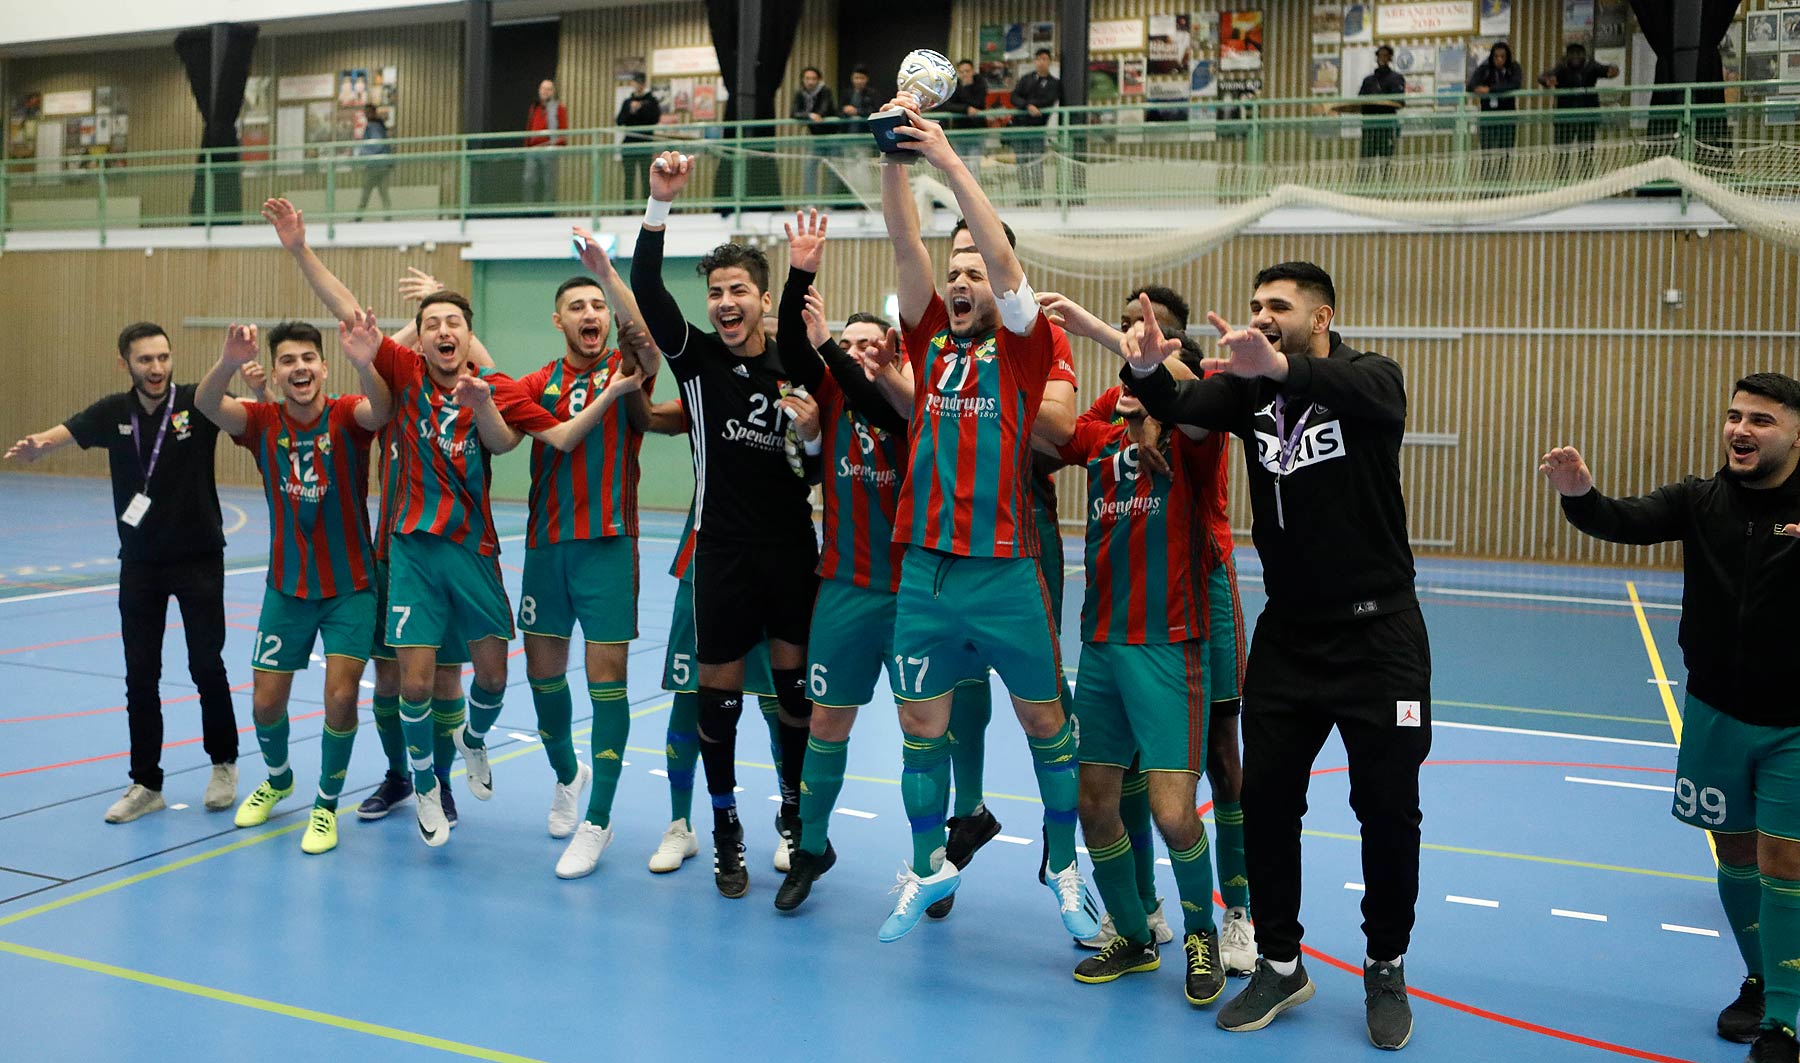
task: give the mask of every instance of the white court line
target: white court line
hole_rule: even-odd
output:
[[[1356,882],[1350,882],[1348,881],[1344,883],[1344,889],[1351,891],[1364,892],[1365,888],[1364,884]]]
[[[1565,782],[1605,786],[1668,793],[1674,793],[1673,787],[1627,782],[1622,781],[1569,776],[1565,776]]]
[[[1524,735],[1613,744],[1670,749],[1678,748],[1676,744],[1672,743],[1540,730],[1433,720],[1431,724],[1432,728],[1444,728]]]
[[[996,834],[993,840],[1015,845],[1028,846],[1034,843],[1032,839],[1006,835],[1002,834]]]
[[[772,795],[767,799],[772,802],[780,803],[782,799],[779,794],[774,794],[776,795]]]
[[[1710,929],[1690,927],[1676,924],[1662,923],[1660,928],[1666,931],[1706,937],[1720,938],[1719,932]]]
[[[1441,595],[1546,602],[1566,604],[1587,604],[1630,608],[1632,604],[1629,599],[1613,599],[1514,592],[1488,591],[1438,587],[1426,585],[1417,587],[1417,593],[1424,595]],[[1680,612],[1680,604],[1640,602],[1645,609],[1656,609]],[[1260,573],[1239,573],[1239,581],[1260,584],[1264,582]]]
[[[1455,895],[1446,895],[1446,902],[1497,909],[1501,906],[1499,901]]]
[[[1552,908],[1550,913],[1555,916],[1581,920],[1600,922],[1608,922],[1608,917],[1604,915],[1577,911]]]
[[[877,814],[855,809],[841,807],[835,810],[837,813],[861,819],[870,820],[878,818]]]
[[[658,768],[652,768],[649,773],[655,776],[661,777],[666,779],[668,776],[666,770]]]
[[[527,734],[522,732],[514,731],[508,733],[508,737],[512,738],[521,742],[532,743],[539,741],[538,735],[532,734]]]
[[[1156,863],[1162,866],[1172,867],[1172,861],[1167,858],[1157,858]]]

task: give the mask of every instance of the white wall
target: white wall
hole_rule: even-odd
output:
[[[257,22],[437,6],[443,6],[446,0],[59,0],[55,3],[3,0],[0,4],[0,47],[36,42],[175,30],[219,22]]]

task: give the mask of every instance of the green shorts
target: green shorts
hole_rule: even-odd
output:
[[[1205,672],[1208,649],[1206,640],[1189,640],[1180,643],[1138,644],[1083,642],[1079,683],[1075,696],[1075,713],[1080,721],[1079,762],[1127,768],[1136,756],[1141,770],[1203,772],[1205,767],[1205,749],[1210,705]]]
[[[693,602],[693,581],[685,575],[679,580],[670,623],[670,631],[665,656],[665,667],[662,689],[674,693],[696,693],[698,689],[695,625]],[[767,641],[757,643],[744,657],[744,693],[771,698],[775,696]]]
[[[376,560],[373,574],[372,583],[376,596],[372,645],[369,655],[372,660],[393,661],[397,658],[394,649],[386,642],[386,625],[384,619],[388,614],[388,598],[389,568],[386,560]],[[451,639],[438,648],[437,662],[441,666],[452,665],[459,666],[469,663],[466,643],[457,639]]]
[[[344,657],[360,663],[366,661],[376,625],[376,594],[368,589],[321,599],[300,599],[266,587],[253,649],[252,667],[257,671],[292,673],[307,669],[316,637],[323,642],[324,655]]]
[[[393,648],[424,647],[439,648],[459,642],[474,642],[493,636],[509,642],[514,634],[511,612],[496,558],[484,556],[447,538],[427,533],[395,534],[390,541],[388,606],[385,618],[387,642]]]
[[[812,702],[826,708],[860,708],[873,698],[876,681],[885,666],[891,684],[898,679],[892,652],[896,596],[888,591],[859,587],[843,580],[825,580],[819,585],[809,643],[808,690]]]
[[[1207,601],[1209,613],[1208,644],[1209,650],[1207,674],[1209,695],[1213,702],[1236,701],[1241,695],[1241,682],[1246,656],[1243,615],[1233,557],[1228,552],[1225,559],[1210,572],[1207,582]]]
[[[1756,832],[1800,842],[1800,727],[1778,727],[1749,724],[1725,714],[1689,695],[1683,709],[1683,732],[1678,755],[1676,791],[1671,814],[1683,822],[1712,831],[1731,834]]]
[[[1050,619],[1047,590],[1034,558],[964,558],[913,546],[904,555],[900,590],[897,595],[893,647],[898,672],[892,680],[893,693],[901,700],[922,701],[941,696],[964,681],[981,679],[991,665],[1013,696],[1029,702],[1057,701],[1061,693],[1061,666],[1055,630]]]
[[[518,621],[520,631],[567,640],[579,621],[586,643],[627,643],[637,638],[638,555],[636,537],[610,536],[596,539],[574,540],[526,549]]]

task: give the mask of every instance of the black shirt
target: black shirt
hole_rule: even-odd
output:
[[[838,115],[831,90],[822,83],[809,93],[805,88],[795,91],[790,117],[805,120],[812,114],[819,114],[822,121],[809,123],[808,129],[811,134],[818,135],[836,134],[844,131],[832,120]]]
[[[950,128],[959,130],[986,128],[987,118],[967,115],[967,110],[971,107],[981,110],[987,109],[987,89],[985,79],[978,72],[967,86],[959,81],[953,93],[940,105],[940,109],[955,115],[949,121]]]
[[[826,372],[830,372],[852,414],[870,425],[905,438],[910,422],[890,404],[878,386],[868,379],[859,363],[830,339],[815,349],[808,340],[802,311],[807,288],[815,281],[816,274],[791,267],[779,307],[779,351],[795,382],[806,388],[816,396]]]
[[[1046,111],[1060,103],[1061,87],[1059,79],[1050,75],[1040,76],[1034,71],[1023,76],[1016,85],[1011,95],[1012,105],[1022,113],[1014,117],[1013,124],[1020,126],[1043,126],[1048,124],[1049,116],[1046,112],[1034,117],[1025,111],[1028,106],[1035,105],[1042,111]]]
[[[1473,94],[1478,87],[1486,87],[1489,91],[1478,96],[1481,111],[1516,110],[1517,100],[1511,95],[1522,87],[1522,68],[1515,62],[1499,69],[1489,61],[1485,61],[1467,78],[1466,89]]]
[[[1563,515],[1580,531],[1610,542],[1641,544],[1680,541],[1683,546],[1684,585],[1679,637],[1688,671],[1687,688],[1694,697],[1739,720],[1761,726],[1800,727],[1800,701],[1794,695],[1792,611],[1800,595],[1800,539],[1775,535],[1777,526],[1800,522],[1800,473],[1775,488],[1752,490],[1722,472],[1710,479],[1688,478],[1639,497],[1612,499],[1595,490],[1577,498],[1562,498]]]
[[[119,522],[120,556],[123,561],[161,563],[224,551],[221,511],[216,489],[214,461],[218,428],[194,408],[195,385],[172,386],[173,408],[168,397],[153,412],[145,413],[135,390],[106,396],[63,423],[83,450],[103,446],[107,448],[116,517],[123,514],[137,492],[148,494],[152,504],[137,528]],[[170,422],[147,487],[144,475],[166,412]],[[132,427],[134,411],[138,428],[134,442]]]
[[[1406,92],[1405,77],[1390,67],[1379,67],[1374,71],[1366,76],[1359,87],[1359,95],[1400,96]],[[1403,104],[1399,99],[1378,104],[1365,105],[1364,113],[1372,115],[1393,115],[1395,107]]]
[[[1561,90],[1591,88],[1609,75],[1609,67],[1590,59],[1579,66],[1572,67],[1565,62],[1545,71],[1540,79],[1556,78],[1555,88]],[[1566,95],[1558,95],[1555,100],[1556,109],[1593,109],[1601,106],[1599,95],[1595,93],[1574,93]]]
[[[867,122],[862,121],[879,109],[880,103],[872,89],[866,88],[860,91],[852,88],[844,94],[839,111],[839,117],[846,124],[837,132],[854,133],[867,133],[869,129]],[[842,115],[842,107],[851,107],[856,112],[854,116]]]
[[[631,285],[649,331],[679,382],[688,417],[696,474],[695,527],[699,537],[749,543],[788,542],[814,535],[809,485],[789,462],[787,435],[791,420],[779,403],[788,376],[771,344],[760,357],[744,358],[733,355],[715,333],[702,331],[688,323],[662,281],[664,231],[641,230],[631,262]]]
[[[1413,558],[1408,541],[1398,462],[1406,412],[1403,372],[1391,358],[1350,349],[1332,332],[1329,356],[1289,355],[1289,376],[1283,383],[1218,374],[1201,381],[1175,381],[1164,368],[1139,379],[1128,365],[1120,377],[1158,421],[1230,432],[1243,440],[1253,518],[1252,538],[1263,563],[1269,611],[1295,621],[1351,619],[1416,608]],[[1283,448],[1275,418],[1278,399],[1282,410],[1281,428],[1295,440],[1283,475]]]
[[[620,104],[620,108],[615,120],[615,124],[626,127],[654,126],[659,124],[661,114],[660,103],[654,95],[647,90],[641,94],[633,94]],[[628,142],[646,142],[652,140],[651,136],[640,133],[627,133],[624,138]],[[631,106],[634,102],[638,104],[635,109]]]

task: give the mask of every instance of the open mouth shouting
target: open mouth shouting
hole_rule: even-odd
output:
[[[739,307],[731,305],[720,306],[716,314],[715,321],[721,334],[737,335],[744,328],[746,317]]]
[[[966,317],[973,312],[973,301],[967,294],[955,293],[950,297],[950,311],[953,316]]]
[[[581,345],[585,350],[592,351],[600,347],[604,339],[604,335],[598,325],[594,323],[586,323],[581,328],[579,334]]]

